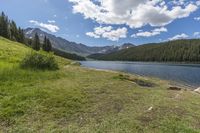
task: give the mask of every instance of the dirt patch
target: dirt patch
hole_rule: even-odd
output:
[[[128,75],[119,74],[118,77],[119,79],[124,80],[130,81],[135,83],[140,86],[145,87],[155,87],[156,85],[156,84],[149,81],[136,78],[131,77]]]
[[[176,87],[169,87],[168,90],[173,90],[178,91],[182,90],[182,88]]]

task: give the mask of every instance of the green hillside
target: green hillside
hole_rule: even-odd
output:
[[[90,55],[89,58],[91,58],[101,60],[113,60],[132,61],[148,61],[167,62],[200,62],[200,40],[198,39],[194,39],[190,40],[179,40],[166,42],[155,44],[147,44],[134,47],[116,52],[107,54],[98,54]]]
[[[22,69],[18,66],[20,62],[31,49],[22,44],[16,43],[0,37],[0,132],[4,133],[8,132],[15,133],[36,133],[47,132],[57,133],[61,132],[72,133],[99,133],[103,132],[124,133],[142,132],[151,133],[159,132],[168,133],[196,133],[200,132],[200,95],[191,91],[184,90],[168,90],[168,82],[159,80],[120,73],[107,71],[99,71],[80,67],[73,62],[60,57],[56,57],[60,69],[55,71]]]
[[[30,49],[25,46],[16,42],[13,42],[4,38],[0,37],[0,59],[1,65],[2,65],[6,63],[7,65],[7,63],[14,64],[20,61],[22,57],[26,54],[25,53],[29,52],[27,51]]]

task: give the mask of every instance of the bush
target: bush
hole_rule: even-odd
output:
[[[21,65],[22,68],[40,69],[43,70],[56,70],[58,69],[58,65],[56,61],[55,60],[54,55],[52,53],[48,53],[41,51],[37,52],[33,51],[31,53],[27,54],[25,58],[22,60]]]

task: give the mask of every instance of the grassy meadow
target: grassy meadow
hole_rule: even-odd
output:
[[[0,37],[0,132],[19,133],[106,133],[200,133],[200,95],[191,91],[185,90],[178,91],[174,90],[168,90],[169,82],[156,79],[152,79],[123,73],[104,71],[100,71],[83,68],[77,65],[73,61],[61,58],[56,56],[55,58],[59,65],[59,70],[54,71],[23,69],[19,67],[20,62],[31,49],[22,44],[10,41]]]

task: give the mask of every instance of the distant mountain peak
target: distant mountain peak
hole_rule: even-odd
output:
[[[130,43],[125,43],[119,47],[122,49],[126,49],[136,46],[134,44]]]
[[[108,46],[98,47],[96,46],[92,47],[84,45],[85,44],[79,43],[71,42],[65,39],[60,37],[55,37],[57,36],[48,33],[38,28],[30,28],[30,27],[24,30],[24,32],[26,37],[31,39],[34,38],[35,34],[37,33],[39,36],[42,42],[45,36],[50,39],[51,43],[52,41],[52,46],[57,49],[59,49],[66,52],[70,53],[74,53],[79,55],[86,56],[91,54],[100,53],[109,53],[113,52],[118,51],[125,48],[129,48],[135,45],[132,44],[130,43],[123,44],[122,46],[114,46],[116,45]]]

